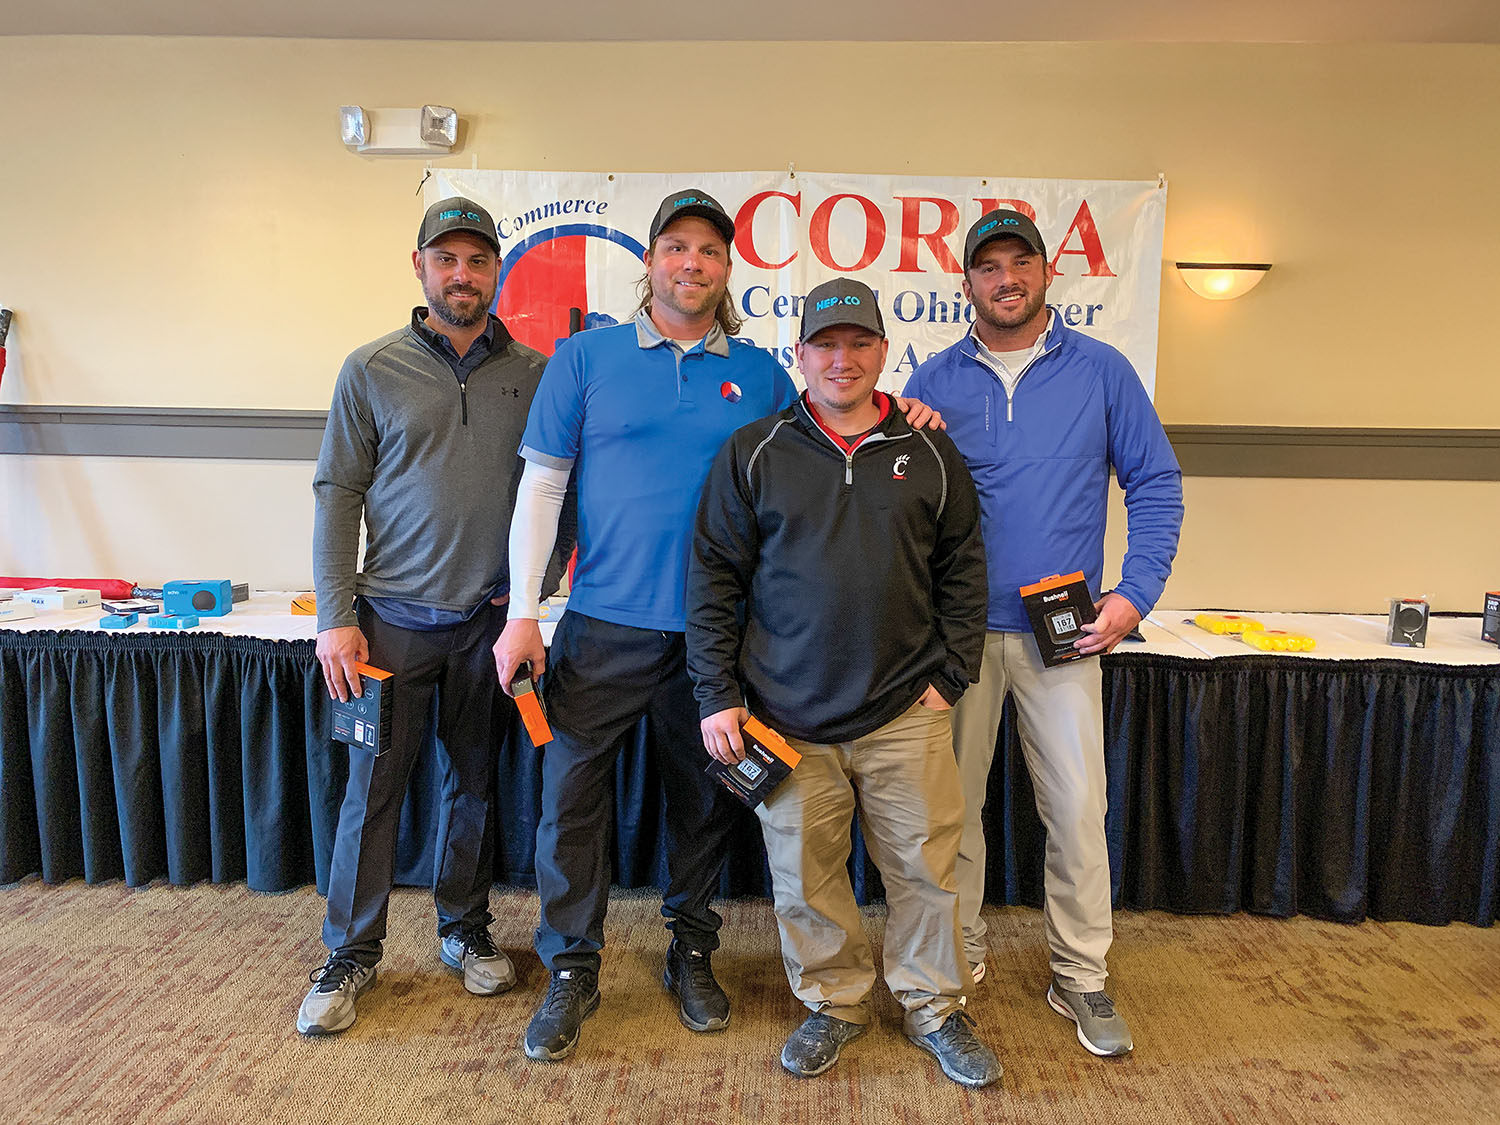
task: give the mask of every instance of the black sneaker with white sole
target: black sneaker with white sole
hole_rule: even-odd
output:
[[[525,1054],[530,1058],[541,1061],[559,1061],[572,1053],[580,1039],[582,1022],[596,1011],[601,1001],[596,971],[578,968],[553,971],[547,992],[527,1028],[523,1042]]]
[[[664,986],[679,999],[679,1021],[691,1031],[711,1032],[726,1029],[730,1019],[730,1001],[714,977],[709,953],[685,947],[674,939],[668,950],[663,978]]]

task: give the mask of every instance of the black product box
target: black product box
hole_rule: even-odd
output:
[[[1387,637],[1387,644],[1402,647],[1424,647],[1429,615],[1429,605],[1424,599],[1400,599],[1392,598],[1390,602]]]
[[[1079,652],[1073,645],[1083,634],[1082,625],[1095,621],[1097,614],[1082,571],[1066,575],[1053,575],[1037,583],[1020,588],[1020,594],[1031,624],[1044,665],[1051,667],[1090,655]]]
[[[391,737],[393,697],[392,673],[360,663],[355,666],[360,675],[362,695],[341,702],[335,698],[332,702],[332,737],[349,745],[371,751],[377,756],[389,750]]]
[[[1486,592],[1484,606],[1481,638],[1488,642],[1500,644],[1500,591]]]
[[[746,757],[740,762],[730,766],[712,758],[705,770],[748,808],[755,808],[786,778],[800,761],[800,754],[789,745],[783,737],[752,716],[741,728]]]

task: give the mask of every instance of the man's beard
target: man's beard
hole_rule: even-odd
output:
[[[482,291],[475,290],[457,295],[477,297],[472,312],[463,312],[451,305],[443,293],[428,293],[429,311],[444,323],[456,328],[469,328],[481,322],[487,317],[490,305],[493,301],[493,293],[486,300]]]
[[[1003,316],[997,315],[989,302],[974,305],[976,316],[995,329],[1005,331],[1014,330],[1029,324],[1043,309],[1046,299],[1046,289],[1027,295],[1019,311]]]

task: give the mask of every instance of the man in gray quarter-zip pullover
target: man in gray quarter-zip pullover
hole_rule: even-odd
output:
[[[498,283],[498,242],[490,215],[472,201],[453,197],[427,209],[411,261],[428,303],[413,310],[411,324],[353,351],[338,376],[315,476],[314,574],[318,614],[317,653],[331,697],[359,695],[358,662],[393,672],[388,689],[394,692],[390,748],[381,755],[350,747],[348,781],[331,858],[323,938],[330,952],[299,1012],[297,1029],[305,1034],[339,1033],[354,1022],[356,997],[376,979],[395,864],[398,820],[409,775],[424,741],[430,708],[436,695],[443,809],[434,883],[441,960],[462,973],[466,990],[486,996],[512,987],[515,969],[490,938],[488,900],[493,864],[493,825],[488,814],[494,775],[493,731],[500,699],[490,651],[505,621],[509,584],[506,546],[521,462],[515,451],[546,359],[515,341],[490,311]],[[553,560],[551,588],[572,538],[565,534]],[[358,561],[360,518],[367,529],[363,562]]]
[[[846,868],[854,812],[889,893],[884,962],[886,983],[905,1011],[905,1032],[957,1082],[978,1088],[999,1079],[1000,1066],[963,1009],[970,979],[962,948],[955,871],[964,810],[950,724],[951,708],[977,674],[983,644],[986,577],[977,492],[957,450],[945,434],[915,431],[876,386],[889,349],[874,294],[860,282],[840,278],[808,294],[796,353],[808,390],[797,404],[737,431],[716,459],[703,489],[687,583],[687,650],[706,750],[726,765],[745,760],[740,727],[751,711],[790,740],[802,760],[759,807],[787,979],[810,1013],[781,1050],[781,1065],[799,1078],[820,1075],[869,1026],[876,969]]]

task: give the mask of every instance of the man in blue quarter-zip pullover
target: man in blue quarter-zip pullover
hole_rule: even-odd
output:
[[[596,1010],[610,872],[615,763],[623,736],[649,713],[664,793],[668,881],[662,909],[672,933],[662,981],[678,1002],[679,1022],[694,1031],[713,1032],[728,1026],[731,1005],[710,968],[722,919],[708,906],[723,867],[731,820],[743,811],[708,777],[685,655],[684,587],[699,491],[715,454],[735,429],[795,402],[793,382],[766,351],[733,337],[740,323],[728,290],[735,225],[717,201],[700,189],[683,189],[664,198],[649,228],[643,299],[635,317],[623,324],[584,331],[563,342],[549,362],[531,410],[520,451],[527,462],[511,533],[512,596],[508,622],[494,652],[500,682],[507,687],[523,661],[539,674],[554,736],[543,757],[543,793],[535,859],[541,908],[535,948],[551,974],[549,987],[523,1037],[524,1050],[533,1060],[558,1061],[575,1050],[584,1020]],[[569,473],[576,478],[579,512],[579,556],[568,606],[547,654],[538,629],[537,591]],[[922,425],[930,411],[914,409],[911,424]]]
[[[904,391],[941,411],[978,487],[989,576],[988,629],[979,681],[954,709],[955,745],[968,808],[957,869],[966,954],[976,983],[985,976],[983,902],[986,856],[981,818],[1004,698],[1014,696],[1021,741],[1046,835],[1044,924],[1051,954],[1050,1006],[1076,1023],[1079,1041],[1095,1055],[1123,1055],[1133,1048],[1130,1030],[1105,990],[1106,955],[1112,939],[1110,873],[1104,826],[1106,802],[1099,661],[1081,658],[1052,668],[1043,667],[1018,589],[1050,575],[1082,570],[1099,613],[1075,647],[1092,657],[1109,651],[1150,611],[1161,594],[1175,554],[1183,512],[1180,469],[1149,398],[1131,365],[1115,348],[1067,328],[1044,303],[1052,274],[1041,235],[1029,217],[1008,209],[983,215],[968,232],[964,252],[964,292],[976,311],[973,332],[916,369]],[[1110,469],[1124,490],[1130,528],[1121,581],[1113,591],[1100,593]]]
[[[394,672],[391,746],[381,755],[350,747],[348,779],[331,858],[323,939],[331,952],[299,1010],[297,1030],[310,1035],[338,1033],[354,1023],[356,997],[376,980],[395,865],[399,811],[436,694],[443,809],[434,883],[441,960],[461,973],[467,991],[487,996],[512,987],[515,969],[489,937],[488,891],[492,880],[493,826],[489,820],[496,693],[490,650],[503,625],[509,586],[505,546],[522,463],[514,451],[545,359],[512,339],[502,322],[488,313],[496,292],[498,244],[489,214],[470,200],[454,197],[427,210],[411,260],[428,305],[414,309],[410,324],[351,353],[338,377],[315,475],[314,575],[318,617],[317,653],[331,697],[359,695],[358,661]],[[362,567],[358,553],[361,516],[367,530]],[[559,557],[550,568],[553,589],[562,570]]]

